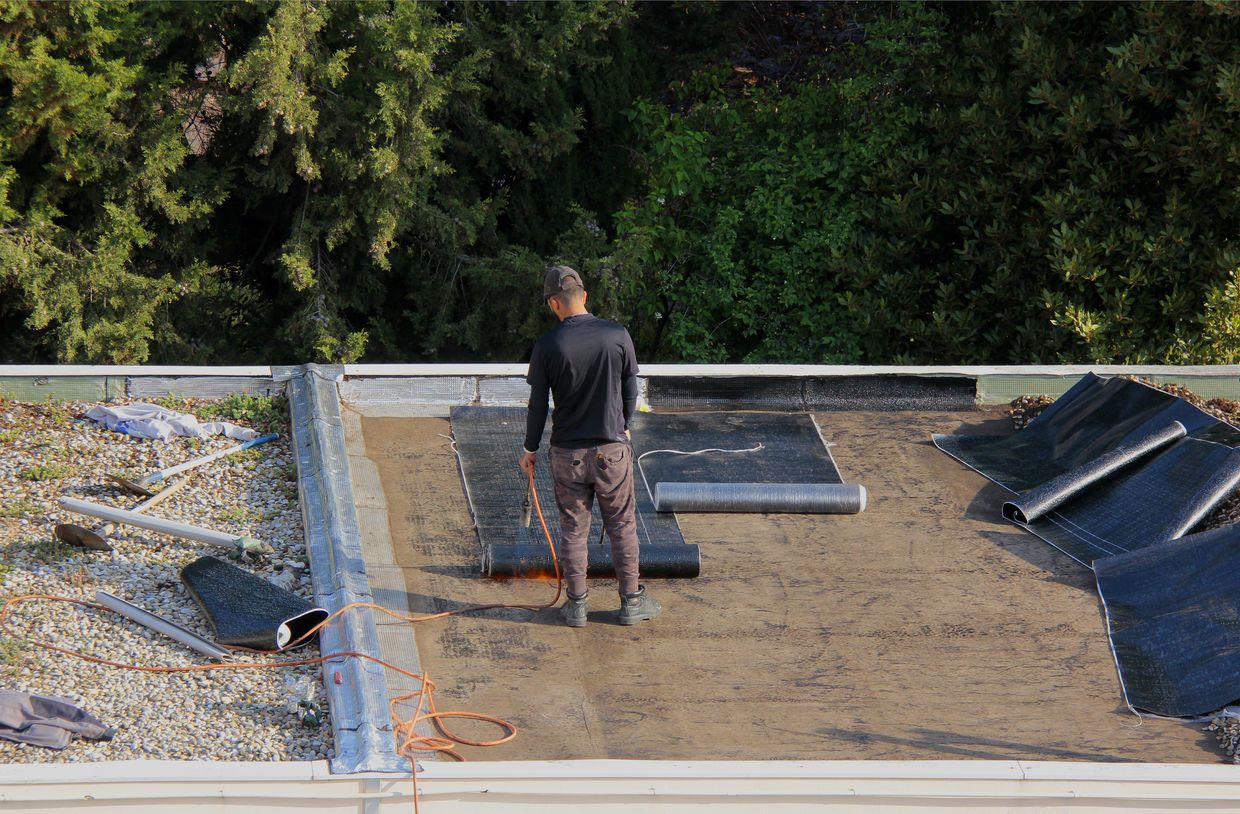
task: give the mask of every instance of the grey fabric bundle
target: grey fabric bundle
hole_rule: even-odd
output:
[[[60,750],[67,747],[73,735],[95,740],[111,740],[116,730],[108,727],[98,719],[64,699],[36,695],[14,690],[0,690],[0,738]]]

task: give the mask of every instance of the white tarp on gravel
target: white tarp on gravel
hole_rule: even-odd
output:
[[[174,436],[185,436],[204,437],[221,435],[241,441],[248,441],[258,436],[256,431],[232,423],[220,421],[202,423],[192,414],[177,412],[154,404],[137,403],[123,406],[95,406],[86,413],[86,417],[102,423],[112,430],[141,438],[167,440]]]

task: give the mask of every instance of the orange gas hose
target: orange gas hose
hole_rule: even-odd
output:
[[[26,637],[10,628],[10,611],[23,603],[39,600],[68,603],[104,611],[111,610],[91,601],[45,594],[30,594],[10,598],[0,609],[0,631],[38,647],[97,664],[149,673],[174,673],[222,670],[270,669],[316,664],[344,657],[353,657],[372,662],[419,682],[420,689],[391,699],[388,706],[397,740],[397,752],[411,762],[414,811],[419,812],[416,754],[437,752],[457,760],[465,760],[455,749],[459,746],[491,747],[507,743],[517,736],[517,728],[508,721],[476,712],[437,709],[434,696],[435,684],[427,675],[411,672],[369,654],[353,651],[336,652],[311,658],[265,663],[219,663],[164,667],[133,664],[106,659]],[[539,502],[533,475],[529,477],[533,503],[550,550],[556,578],[556,593],[549,602],[541,604],[485,604],[425,615],[400,614],[371,602],[358,602],[346,604],[288,646],[299,644],[317,633],[326,625],[352,609],[368,608],[411,623],[415,623],[487,610],[505,609],[543,610],[556,606],[563,592],[563,578],[552,537]],[[449,718],[477,720],[493,724],[507,733],[495,740],[475,740],[453,734],[444,723]],[[403,719],[396,709],[397,705],[417,696],[416,713]],[[442,737],[422,735],[415,731],[417,725],[428,720]],[[279,652],[228,646],[229,650],[267,655]]]

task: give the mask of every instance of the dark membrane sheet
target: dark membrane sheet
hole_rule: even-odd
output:
[[[1022,502],[1035,509],[1031,523],[1021,525],[1088,567],[1095,559],[1132,550],[1184,535],[1234,488],[1240,475],[1239,431],[1177,397],[1135,381],[1086,375],[1023,430],[1008,436],[934,436],[935,445],[1010,491],[1025,492],[1001,511],[1008,519],[1019,523]],[[1179,424],[1188,437],[1173,438]]]
[[[1008,436],[933,435],[935,445],[995,482],[1015,492],[1024,492],[1092,461],[1114,449],[1155,433],[1178,420],[1189,436],[1233,446],[1240,445],[1240,433],[1178,397],[1134,381],[1117,378],[1101,378],[1091,373],[1086,375],[1021,431]]]
[[[1088,567],[1098,558],[1124,553],[1178,538],[1189,532],[1240,484],[1240,450],[1192,438],[1183,439],[1121,475],[1084,490],[1066,504],[1023,527]]]
[[[1126,443],[1103,455],[1026,492],[1003,504],[1002,513],[1005,518],[1021,524],[1033,522],[1060,505],[1069,501],[1089,487],[1114,475],[1124,469],[1143,462],[1150,455],[1185,436],[1187,431],[1177,420],[1166,427],[1131,443]]]
[[[451,422],[465,487],[482,547],[483,574],[494,576],[535,576],[551,573],[550,557],[536,510],[528,528],[521,525],[522,502],[526,494],[528,479],[518,466],[525,435],[526,408],[466,406],[451,409]],[[643,574],[648,575],[646,550],[649,546],[682,553],[680,570],[699,568],[698,547],[686,545],[673,516],[658,514],[635,473],[638,528]],[[559,547],[560,527],[553,482],[546,459],[550,430],[549,420],[541,442],[535,481],[540,505],[555,546]],[[592,513],[589,570],[595,576],[613,575],[608,543],[596,544],[603,527],[597,502]],[[664,557],[663,562],[674,562],[675,558]],[[535,551],[544,553],[534,558]]]
[[[939,447],[1009,490],[1025,492],[1005,506],[1005,517],[1021,525],[1095,571],[1099,591],[1107,610],[1108,630],[1126,700],[1132,708],[1173,717],[1201,716],[1240,699],[1240,526],[1185,536],[1240,484],[1240,431],[1172,395],[1133,381],[1086,376],[1021,432],[1006,437],[934,436]]]
[[[1098,588],[1106,609],[1109,633],[1126,701],[1132,708],[1166,716],[1192,717],[1205,715],[1240,700],[1240,523],[1096,561],[1094,565]]]
[[[298,642],[304,634],[327,618],[327,610],[317,607],[291,592],[231,564],[210,556],[203,556],[181,569],[181,578],[190,594],[204,611],[216,633],[215,640],[220,644],[262,650],[280,650],[290,645],[299,646],[314,640],[315,635]]]
[[[639,482],[643,476],[651,494],[658,482],[840,484],[842,478],[811,416],[803,414],[723,412],[673,413],[639,413],[632,421],[634,452],[640,467]],[[694,452],[707,449],[752,451],[705,452],[701,454],[685,455],[667,451]]]
[[[686,546],[673,514],[656,512],[652,495],[659,481],[734,483],[840,484],[841,477],[811,417],[805,414],[712,412],[675,414],[639,413],[632,420],[639,541],[644,576],[696,576],[701,566],[697,546]],[[536,575],[550,573],[550,558],[536,515],[528,529],[518,523],[527,480],[516,464],[524,438],[526,409],[466,406],[452,409],[451,421],[464,479],[483,550],[483,573],[495,576]],[[540,502],[558,551],[559,527],[552,478],[543,460],[535,475]],[[612,574],[608,545],[596,545],[602,526],[597,504],[593,512],[589,565],[591,574]],[[539,449],[549,449],[550,421]],[[686,455],[676,452],[699,452],[706,449],[753,451],[723,451]]]

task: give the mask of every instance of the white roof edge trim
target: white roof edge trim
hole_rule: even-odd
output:
[[[1234,783],[1240,796],[1240,767],[1221,764],[1172,764],[997,760],[920,760],[896,761],[872,760],[808,761],[700,761],[580,760],[576,761],[510,761],[425,763],[418,779],[434,780],[535,779],[721,779],[771,780],[790,779],[838,779],[909,780],[932,779],[957,780],[1032,779],[1061,781]]]
[[[571,760],[563,761],[518,761],[424,762],[418,779],[430,782],[530,781],[637,780],[722,780],[769,781],[813,779],[990,781],[997,780],[1022,780],[1119,783],[1196,783],[1233,785],[1240,801],[1240,767],[1223,764],[1169,764],[999,760],[917,761],[852,760],[830,761],[670,761],[648,760]],[[327,781],[370,779],[398,781],[410,777],[400,773],[331,774],[327,761],[239,762],[136,760],[69,764],[7,764],[0,768],[0,786],[60,785],[86,783],[271,782]]]
[[[46,785],[145,781],[156,782],[252,781],[265,782],[303,781],[331,777],[328,761],[243,762],[239,761],[190,761],[141,759],[135,760],[63,764],[0,764],[0,785]]]
[[[647,364],[640,367],[642,377],[679,376],[728,377],[733,376],[794,376],[888,375],[957,376],[1017,375],[1064,376],[1080,375],[1090,371],[1101,374],[1204,376],[1240,377],[1240,365],[1033,365],[977,366],[805,365],[760,364],[742,365],[687,364],[681,365]],[[141,377],[192,376],[231,377],[272,377],[272,366],[152,366],[130,365],[0,365],[0,377],[136,376]],[[344,374],[349,377],[524,376],[528,367],[525,363],[430,363],[426,364],[366,364],[344,365]]]
[[[1240,377],[1240,365],[1049,365],[966,366],[787,365],[767,364],[737,365],[682,365],[642,364],[639,375],[647,378],[665,376],[730,377],[744,376],[783,377],[893,375],[954,376],[1018,375],[1064,376],[1081,375],[1091,371],[1099,374],[1223,376]],[[372,364],[344,365],[345,377],[524,376],[528,368],[525,363],[479,364]]]
[[[243,377],[272,377],[272,366],[153,366],[131,365],[0,365],[0,377],[29,377],[33,376],[56,377],[83,376],[132,376],[155,377],[180,376]]]

